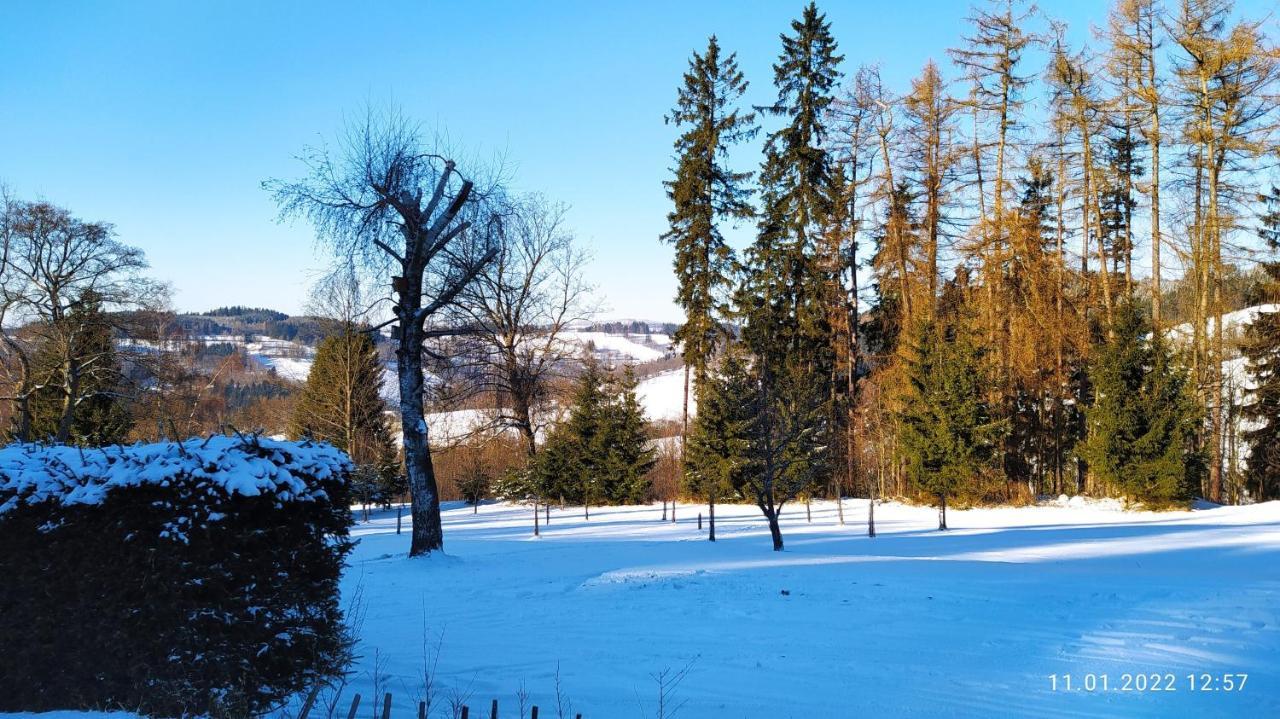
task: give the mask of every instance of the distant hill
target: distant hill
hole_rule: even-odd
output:
[[[217,308],[206,312],[181,314],[174,319],[191,336],[218,336],[222,335],[243,336],[253,335],[295,342],[312,347],[328,333],[328,320],[311,316],[293,316],[267,308],[235,306]]]
[[[262,322],[287,320],[290,316],[285,313],[265,308],[238,306],[216,308],[200,314],[209,317],[233,318],[246,322]]]

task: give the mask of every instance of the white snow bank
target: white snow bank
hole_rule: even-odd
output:
[[[296,475],[324,479],[347,472],[351,463],[345,454],[327,443],[281,441],[260,437],[244,440],[237,437],[214,436],[207,439],[195,438],[179,443],[172,442],[88,449],[62,445],[12,444],[0,449],[0,516],[22,504],[33,504],[55,499],[64,505],[101,504],[112,489],[150,485],[164,486],[184,476],[203,480],[212,490],[245,496],[274,495],[279,501],[310,501],[324,496],[323,490],[314,489]]]

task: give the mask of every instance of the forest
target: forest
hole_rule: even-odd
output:
[[[1003,0],[977,6],[944,63],[929,61],[907,87],[888,88],[878,66],[847,63],[832,26],[813,3],[791,24],[773,68],[774,103],[746,106],[748,80],[714,35],[691,59],[668,120],[677,128],[668,233],[687,321],[677,333],[701,408],[690,431],[686,473],[702,495],[754,500],[772,521],[778,506],[806,493],[933,497],[945,528],[945,502],[1025,502],[1039,495],[1082,494],[1163,506],[1197,497],[1232,503],[1271,499],[1279,476],[1269,448],[1275,425],[1275,311],[1280,193],[1267,182],[1276,154],[1276,53],[1260,18],[1240,18],[1230,2],[1119,0],[1086,45],[1072,45],[1065,26],[1028,5]],[[1249,303],[1263,307],[1244,335],[1216,319]],[[759,167],[738,160],[758,133],[764,133]],[[755,235],[739,250],[725,236],[745,224]]]

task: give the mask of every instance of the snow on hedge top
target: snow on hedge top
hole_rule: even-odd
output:
[[[270,494],[280,501],[309,501],[326,496],[322,489],[310,486],[302,477],[322,480],[343,476],[350,468],[349,457],[328,443],[279,441],[261,437],[248,438],[214,436],[208,439],[195,438],[179,443],[172,442],[118,446],[94,449],[60,445],[12,444],[0,449],[0,516],[22,504],[56,500],[65,505],[100,504],[114,488],[148,485],[166,486],[183,476],[201,480],[229,495],[256,496]]]

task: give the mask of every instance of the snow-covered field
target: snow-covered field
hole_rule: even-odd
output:
[[[574,331],[564,333],[564,340],[585,346],[589,343],[595,347],[598,353],[611,354],[616,355],[619,359],[646,362],[664,358],[671,347],[654,347],[659,338],[669,345],[670,339],[665,335],[623,335],[593,331]]]
[[[497,698],[506,716],[522,683],[543,711],[552,703],[557,665],[563,691],[586,718],[655,717],[656,671],[691,667],[676,693],[683,717],[1111,717],[1280,717],[1280,503],[1160,514],[1125,512],[1107,503],[953,511],[948,532],[937,532],[935,510],[889,503],[877,506],[879,538],[864,537],[866,501],[847,500],[845,527],[837,526],[832,503],[815,505],[812,525],[805,522],[803,505],[791,505],[784,517],[785,553],[771,553],[765,525],[755,507],[719,506],[719,542],[707,543],[696,527],[697,506],[681,506],[678,524],[662,523],[658,507],[599,508],[584,522],[579,509],[553,510],[550,528],[534,540],[529,509],[508,505],[446,507],[446,555],[407,560],[408,535],[396,536],[394,511],[360,525],[343,592],[367,602],[353,690],[372,695],[375,657],[394,700],[393,716],[414,716],[426,645],[440,645],[435,702],[440,711],[453,694],[470,695],[473,708]],[[1187,675],[1248,674],[1243,691],[1191,691]],[[1125,673],[1173,675],[1173,691],[1120,691]],[[1064,673],[1072,676],[1073,690],[1062,689]],[[1098,691],[1105,674],[1110,691]]]
[[[667,420],[681,420],[683,411],[684,391],[684,369],[677,369],[657,374],[645,379],[638,384],[636,390],[637,398],[644,409],[646,416],[650,421]],[[689,412],[691,417],[696,414],[696,404],[695,389],[691,381],[689,392]]]

